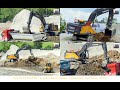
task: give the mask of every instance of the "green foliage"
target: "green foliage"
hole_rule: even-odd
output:
[[[118,20],[115,18],[113,18],[113,23],[118,23]]]
[[[49,15],[53,14],[53,9],[55,8],[0,8],[0,20],[1,22],[5,22],[9,20],[10,22],[14,17],[15,15],[23,9],[28,9],[28,10],[40,13],[41,15],[45,15],[47,11],[47,15]]]
[[[42,44],[42,48],[40,49],[45,49],[49,50],[53,49],[54,45],[54,43],[52,42],[43,42]]]
[[[99,20],[99,23],[106,23],[107,22],[107,18],[103,18],[100,22]]]
[[[30,45],[32,49],[42,49],[49,50],[53,49],[54,45],[54,43],[52,42],[0,42],[0,51],[7,51],[10,47],[12,44],[18,46],[20,48],[21,48],[25,45]]]
[[[101,23],[107,23],[108,18],[106,18],[108,17],[104,18],[100,21],[98,22]],[[113,22],[111,23],[118,23],[118,20],[115,18],[113,18]]]
[[[61,32],[66,29],[66,25],[67,25],[66,21],[64,19],[63,20],[61,16],[60,18],[60,32]]]
[[[96,23],[98,23],[99,22],[97,18],[93,21]]]
[[[4,51],[5,49],[5,47],[4,42],[0,42],[0,51]]]

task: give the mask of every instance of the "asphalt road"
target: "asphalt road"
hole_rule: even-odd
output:
[[[80,39],[76,41],[72,41],[72,38],[73,34],[63,33],[61,33],[60,36],[60,42],[64,43],[65,42],[71,42],[76,43],[87,42],[84,40]]]

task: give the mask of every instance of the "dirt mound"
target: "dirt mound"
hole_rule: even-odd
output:
[[[39,71],[43,71],[45,67],[46,63],[51,63],[53,68],[59,69],[59,60],[61,58],[51,53],[49,54],[48,55],[41,58],[35,58],[34,60],[26,59],[22,60],[24,59],[20,59],[19,61],[15,62],[1,61],[0,64],[1,67],[8,67],[21,68],[30,69]]]
[[[0,62],[1,63],[0,66],[3,67],[8,67],[21,68],[33,70],[37,71],[41,71],[41,73],[44,69],[46,62],[46,60],[45,62],[43,58],[37,58],[36,60],[31,62],[32,61],[26,60],[20,60],[17,62],[8,62],[6,61],[2,62],[4,61]]]
[[[104,55],[99,55],[101,56],[96,56],[89,59],[89,63],[87,64],[81,64],[77,72],[77,75],[104,75],[104,71],[105,72],[102,68],[101,65],[104,60]],[[114,50],[110,50],[109,52],[108,50],[108,56],[110,60],[110,61],[115,62],[120,62],[120,53],[118,51]]]
[[[120,53],[117,51],[116,50],[110,50],[110,51],[109,50],[107,54],[108,54],[108,57],[109,57],[110,61],[116,61],[116,60],[118,61],[119,60],[120,61]],[[90,58],[90,60],[89,61],[94,61],[94,60],[97,60],[98,62],[100,62],[104,60],[104,54],[100,55],[100,56],[95,56]],[[98,60],[99,60],[99,61]]]
[[[55,55],[52,53],[51,53],[46,56],[44,58],[47,63],[53,63],[51,64],[55,67],[58,67],[60,62],[60,57]]]
[[[80,65],[80,66],[77,72],[77,75],[104,75],[104,70],[102,69],[100,64],[96,62],[91,62],[87,64],[82,65],[84,64]]]
[[[17,62],[9,62],[5,61],[4,63],[4,67],[31,67],[36,65],[31,62],[27,60],[20,60]]]

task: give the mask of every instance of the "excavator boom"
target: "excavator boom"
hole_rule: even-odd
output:
[[[113,18],[114,14],[114,11],[112,11],[116,8],[98,8],[94,10],[89,17],[87,22],[86,25],[91,25],[91,24],[95,19],[96,17],[102,14],[109,12],[109,17],[112,17],[110,18],[109,18],[108,22],[111,22]]]

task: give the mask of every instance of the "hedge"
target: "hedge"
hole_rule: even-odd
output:
[[[30,45],[32,49],[36,49],[47,50],[52,50],[54,47],[54,43],[52,42],[0,42],[0,51],[7,51],[10,47],[12,44],[18,46],[20,48],[21,48],[25,45]]]

